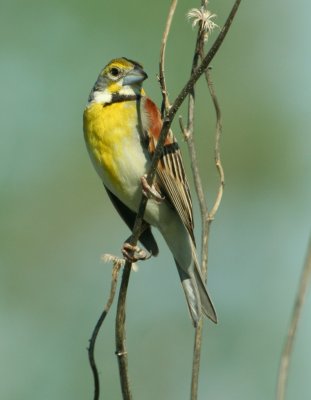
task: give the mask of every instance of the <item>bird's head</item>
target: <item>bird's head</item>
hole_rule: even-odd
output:
[[[122,58],[114,59],[105,66],[100,73],[89,97],[89,101],[99,102],[104,104],[112,102],[113,96],[126,97],[131,97],[144,94],[142,92],[142,83],[148,76],[144,71],[142,65],[124,57]]]

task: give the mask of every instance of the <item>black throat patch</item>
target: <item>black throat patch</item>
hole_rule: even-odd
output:
[[[141,99],[141,94],[125,95],[117,93],[113,93],[112,96],[111,101],[104,104],[103,103],[104,108],[106,106],[112,105],[110,104],[126,101],[136,101]]]

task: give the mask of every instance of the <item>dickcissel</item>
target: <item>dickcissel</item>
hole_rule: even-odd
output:
[[[118,212],[130,229],[132,229],[141,198],[142,188],[142,179],[148,171],[162,126],[161,116],[157,107],[145,94],[141,84],[148,77],[140,64],[127,58],[119,58],[111,61],[101,71],[90,93],[83,117],[84,135],[87,148],[93,164],[106,189],[109,197]],[[191,197],[178,144],[173,134],[169,131],[162,154],[156,170],[156,177],[151,191],[154,195],[149,196],[144,217],[143,231],[139,239],[146,249],[155,257],[158,253],[158,247],[151,230],[151,225],[159,229],[173,255],[185,295],[194,326],[196,327],[203,313],[213,321],[217,322],[216,314],[204,284],[196,255]]]

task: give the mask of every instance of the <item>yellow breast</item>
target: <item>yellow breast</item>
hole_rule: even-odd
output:
[[[120,185],[120,163],[126,152],[126,143],[136,131],[137,119],[135,102],[121,102],[105,106],[101,104],[95,103],[88,105],[84,112],[83,124],[85,140],[91,156],[96,168],[100,175],[107,176],[113,185]]]

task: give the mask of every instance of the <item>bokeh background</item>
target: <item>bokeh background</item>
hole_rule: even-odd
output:
[[[90,90],[100,70],[112,57],[125,56],[142,62],[150,77],[144,87],[159,104],[161,99],[156,78],[160,43],[169,1],[81,1],[3,0],[0,14],[0,122],[1,246],[0,259],[0,398],[7,400],[91,399],[93,387],[86,349],[92,329],[107,298],[112,267],[100,261],[102,253],[120,254],[120,245],[129,234],[110,204],[88,158],[82,135],[82,114]],[[208,285],[219,315],[219,325],[205,324],[199,399],[236,400],[274,399],[277,370],[310,231],[311,178],[310,93],[310,4],[306,1],[253,2],[243,1],[228,37],[213,62],[213,78],[223,115],[222,157],[226,176],[225,195],[211,232]],[[188,399],[189,395],[193,331],[173,261],[162,239],[157,235],[161,248],[160,256],[140,265],[139,272],[132,275],[129,291],[127,334],[131,383],[135,399]],[[198,6],[200,2],[181,0],[176,13],[167,49],[167,79],[171,99],[176,95],[189,75],[195,33],[184,17],[189,8]],[[214,114],[203,80],[198,89],[196,116],[196,139],[208,203],[212,204],[217,189],[217,176],[213,163]],[[288,399],[310,400],[311,338],[310,299],[308,295],[299,328],[289,378]],[[121,399],[114,341],[115,304],[99,337],[96,353],[102,384],[102,399]],[[209,8],[218,15],[217,24],[222,25],[234,1],[212,1]],[[199,212],[195,204],[197,237],[200,233]],[[187,153],[184,148],[185,163],[189,172]],[[177,123],[174,129],[182,142]]]

